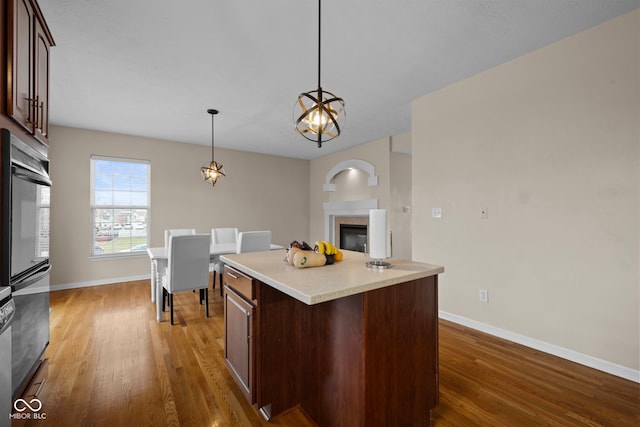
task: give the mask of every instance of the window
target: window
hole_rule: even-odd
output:
[[[144,253],[149,244],[150,178],[150,165],[149,161],[91,156],[91,219],[92,231],[91,257],[126,256],[136,252]]]

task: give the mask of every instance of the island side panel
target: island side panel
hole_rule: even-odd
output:
[[[426,426],[430,425],[430,411],[438,402],[438,329],[437,276],[424,278],[364,293],[364,320],[366,401],[365,412],[367,426]]]
[[[438,334],[437,276],[432,276],[313,305],[307,305],[258,280],[257,287],[257,338],[256,349],[257,379],[257,404],[264,416],[269,419],[299,404],[320,425],[356,427],[360,426],[417,425],[430,425],[430,411],[438,402]]]
[[[363,293],[306,307],[312,313],[305,334],[308,345],[303,351],[303,398],[301,406],[320,426],[347,426],[352,427],[365,426],[364,387]]]
[[[256,347],[257,401],[258,407],[267,419],[299,404],[302,400],[301,389],[305,384],[300,380],[302,376],[301,367],[301,348],[303,344],[302,331],[307,321],[308,315],[306,305],[263,283],[258,281],[256,290],[258,303],[258,341]]]

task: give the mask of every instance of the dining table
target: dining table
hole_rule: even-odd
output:
[[[168,248],[164,246],[160,247],[151,247],[146,250],[151,262],[151,301],[156,303],[157,322],[162,322],[162,277],[167,267],[168,259]],[[224,255],[237,253],[237,243],[214,243],[210,245],[210,263],[216,262],[222,254]],[[270,250],[282,250],[285,246],[274,244],[270,244]]]

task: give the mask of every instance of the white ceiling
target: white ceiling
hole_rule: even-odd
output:
[[[216,108],[221,112],[215,119],[215,145],[233,149],[309,159],[383,137],[411,130],[410,104],[411,100],[639,7],[640,0],[325,0],[322,5],[322,87],[345,99],[347,120],[343,134],[320,148],[294,132],[293,105],[299,94],[317,87],[317,0],[38,0],[56,42],[51,54],[50,118],[53,124],[122,133],[206,145],[211,145],[211,117],[205,109]]]

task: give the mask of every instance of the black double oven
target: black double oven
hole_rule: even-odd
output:
[[[1,129],[2,166],[2,243],[0,279],[0,286],[10,287],[15,307],[11,332],[11,371],[12,393],[19,392],[26,384],[37,367],[49,341],[49,275],[51,267],[49,260],[50,190],[49,163],[47,157],[16,137],[6,129]]]

